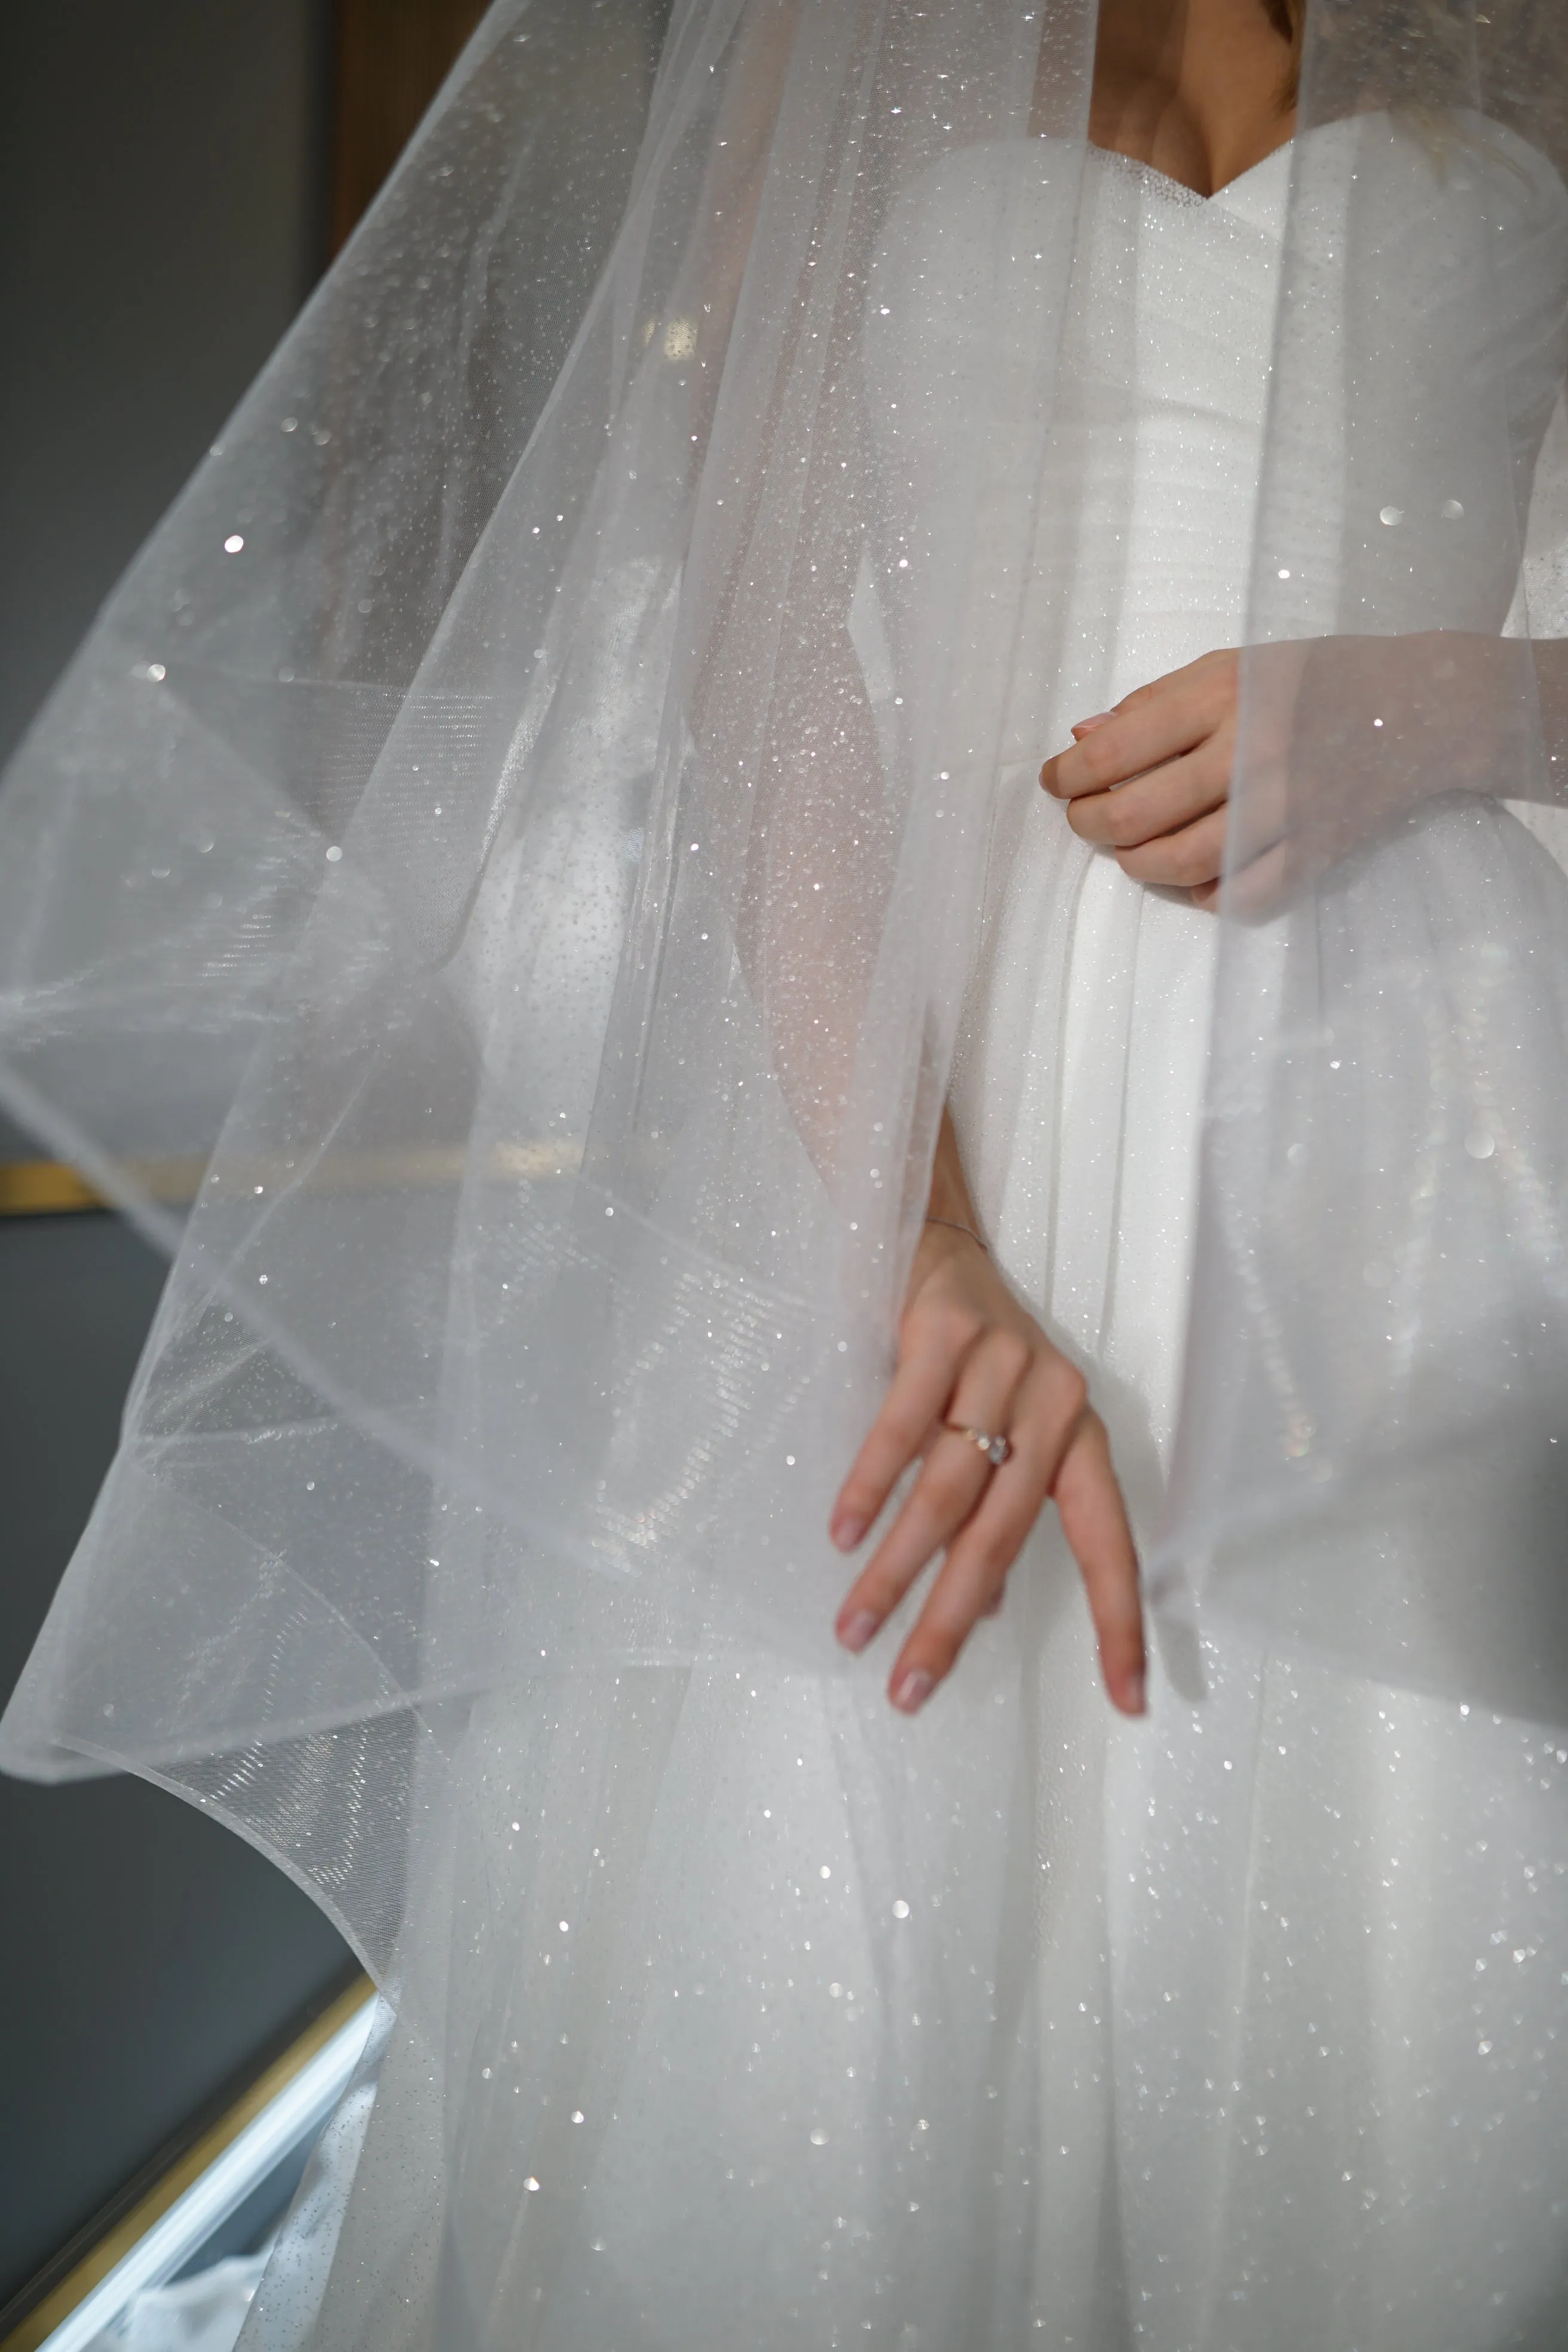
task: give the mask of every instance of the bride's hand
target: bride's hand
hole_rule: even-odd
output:
[[[864,1650],[929,1561],[945,1549],[945,1559],[892,1668],[888,1687],[893,1705],[912,1715],[950,1671],[979,1618],[1000,1608],[1006,1575],[1048,1497],[1054,1499],[1086,1586],[1108,1692],[1123,1713],[1143,1711],[1145,1663],[1136,1553],[1101,1422],[1089,1405],[1084,1378],[1014,1297],[978,1241],[942,1223],[928,1223],[917,1255],[900,1329],[898,1364],[887,1398],[836,1504],[831,1533],[841,1549],[853,1549],[877,1517],[903,1471],[919,1457],[924,1465],[896,1518],[844,1601],[837,1621],[837,1636],[851,1651]],[[1007,1435],[1012,1452],[1000,1467],[948,1423]]]
[[[1111,848],[1129,877],[1149,884],[1184,887],[1199,906],[1212,907],[1217,899],[1226,845],[1226,807],[1236,746],[1240,656],[1228,649],[1211,653],[1134,692],[1113,709],[1075,725],[1073,748],[1044,762],[1039,779],[1046,791],[1068,802],[1068,823],[1082,839]]]
[[[1233,844],[1229,907],[1241,918],[1268,919],[1297,891],[1353,852],[1389,837],[1430,803],[1451,794],[1557,797],[1538,730],[1544,716],[1548,744],[1561,740],[1568,704],[1568,671],[1557,645],[1455,631],[1280,642],[1251,650],[1247,788]],[[1068,803],[1068,823],[1081,838],[1111,848],[1127,875],[1144,883],[1185,887],[1200,907],[1218,902],[1238,728],[1241,656],[1230,649],[1211,653],[1131,694],[1112,710],[1078,723],[1072,748],[1043,763],[1040,783]]]

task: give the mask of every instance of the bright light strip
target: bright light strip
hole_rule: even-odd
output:
[[[374,1995],[250,2123],[45,2341],[39,2352],[83,2352],[120,2315],[135,2294],[164,2284],[179,2271],[279,2164],[322,2125],[347,2086],[365,2046],[375,2002]]]

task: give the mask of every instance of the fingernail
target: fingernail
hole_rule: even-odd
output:
[[[1142,1715],[1146,1712],[1146,1693],[1145,1675],[1142,1670],[1139,1670],[1130,1676],[1127,1684],[1128,1711],[1134,1715]]]
[[[852,1550],[861,1540],[866,1531],[865,1523],[855,1516],[841,1516],[835,1519],[831,1530],[832,1539],[838,1548],[846,1551]]]
[[[984,1605],[982,1614],[986,1617],[995,1617],[1001,1612],[1005,1594],[1000,1590],[995,1596]]]
[[[1106,711],[1098,714],[1094,714],[1083,720],[1073,724],[1069,731],[1077,738],[1093,730],[1115,715],[1113,711]]]
[[[908,1715],[915,1715],[922,1707],[934,1686],[934,1677],[925,1670],[910,1669],[900,1679],[891,1695],[894,1706]]]
[[[856,1612],[838,1627],[838,1637],[842,1644],[852,1652],[858,1654],[864,1650],[878,1631],[880,1621],[874,1612],[863,1609]]]

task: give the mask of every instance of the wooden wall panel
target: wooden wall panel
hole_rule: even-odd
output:
[[[331,226],[332,252],[339,250],[379,188],[461,49],[484,14],[488,0],[338,0],[331,155]]]

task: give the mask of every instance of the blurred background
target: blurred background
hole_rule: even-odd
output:
[[[484,8],[475,0],[50,0],[0,10],[0,761],[11,751],[113,584],[371,200]],[[216,2142],[240,2103],[355,2009],[364,1990],[355,1960],[311,1904],[260,1856],[172,1795],[124,1778],[50,1790],[0,1780],[0,2347],[44,2342],[79,2281],[106,2263]],[[113,1450],[121,1405],[165,1272],[163,1262],[14,1128],[0,1127],[0,1698],[18,1674]],[[253,2240],[266,2212],[232,2214],[207,2258]]]

